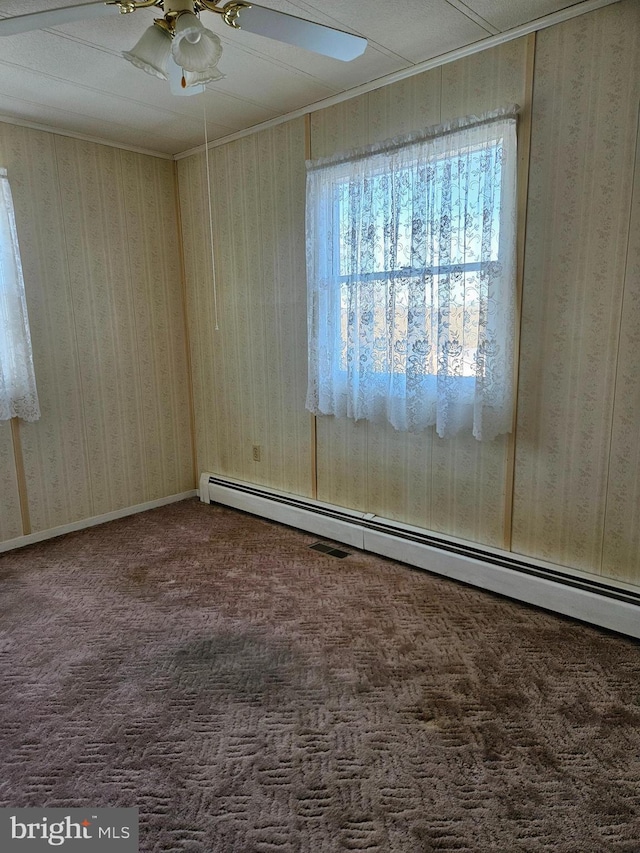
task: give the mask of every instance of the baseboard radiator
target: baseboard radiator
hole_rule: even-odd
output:
[[[379,555],[567,616],[640,639],[640,591],[628,584],[604,581],[600,577],[437,534],[370,514],[362,513],[282,492],[210,474],[205,472],[200,476],[199,495],[202,502],[221,504],[312,533],[316,536]]]

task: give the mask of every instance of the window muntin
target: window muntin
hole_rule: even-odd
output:
[[[416,163],[391,175],[387,172],[374,173],[363,182],[344,180],[334,183],[334,244],[339,247],[333,258],[335,284],[340,288],[340,369],[348,370],[348,353],[354,344],[349,335],[349,309],[354,287],[360,288],[360,299],[365,298],[375,333],[373,372],[377,374],[406,374],[408,368],[416,375],[474,377],[484,366],[477,360],[481,281],[479,276],[488,263],[497,263],[500,234],[500,208],[502,139],[468,151],[466,159],[442,157],[430,164]],[[452,339],[441,353],[429,341],[429,313],[438,307],[435,294],[445,288],[451,293],[448,321]],[[489,224],[483,222],[482,196],[470,191],[490,164],[493,175],[493,217]],[[412,307],[425,313],[425,334],[422,347],[414,347],[411,357],[407,353],[408,319]],[[369,195],[367,222],[357,221],[363,194]],[[437,234],[432,210],[440,210],[443,227]],[[423,304],[416,307],[414,294],[421,288],[424,294]],[[389,220],[393,222],[394,234],[389,235]]]

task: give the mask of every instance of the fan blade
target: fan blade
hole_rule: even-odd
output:
[[[349,61],[361,55],[367,46],[367,39],[352,34],[263,7],[252,4],[245,7],[240,7],[234,24],[242,30],[301,47],[320,54],[344,61]]]
[[[22,15],[14,17],[0,19],[0,36],[7,36],[64,24],[78,20],[96,18],[120,12],[118,5],[106,5],[104,1],[85,3],[69,7],[65,7]]]

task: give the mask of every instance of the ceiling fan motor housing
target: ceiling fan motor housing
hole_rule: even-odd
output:
[[[163,0],[163,8],[166,15],[175,15],[181,12],[189,12],[193,14],[195,13],[194,3],[193,0]]]

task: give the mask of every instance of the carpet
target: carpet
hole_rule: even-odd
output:
[[[138,806],[141,853],[333,853],[339,851],[398,853],[514,851],[572,853],[640,850],[640,645],[634,641],[351,549],[344,559],[309,548],[318,537],[192,499],[0,555],[0,806]]]

